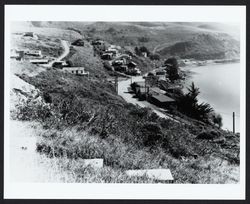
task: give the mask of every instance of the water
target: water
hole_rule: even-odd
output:
[[[214,109],[216,113],[220,113],[223,119],[223,124],[222,128],[227,129],[232,131],[233,127],[233,120],[232,113],[235,112],[236,116],[235,118],[236,124],[235,128],[236,132],[240,132],[240,63],[234,63],[230,64],[213,64],[204,66],[183,68],[183,69],[191,71],[190,78],[187,79],[186,84],[188,87],[194,81],[195,86],[199,88],[201,93],[198,97],[200,102],[206,102],[210,104]]]

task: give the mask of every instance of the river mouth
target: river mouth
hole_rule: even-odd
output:
[[[220,114],[223,119],[223,129],[233,131],[233,112],[235,112],[235,131],[240,133],[240,63],[228,63],[226,64],[211,64],[203,66],[191,67],[186,67],[181,69],[187,71],[187,77],[184,84],[185,85],[184,92],[187,91],[187,87],[189,87],[193,81],[195,86],[199,88],[200,92],[198,98],[199,102],[205,102],[210,104],[214,108],[215,112]]]

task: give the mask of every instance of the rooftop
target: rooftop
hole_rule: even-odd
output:
[[[150,88],[150,91],[152,91],[159,94],[164,94],[167,92],[157,87],[152,87],[154,88]]]
[[[165,95],[160,94],[158,95],[153,95],[152,97],[156,99],[161,102],[174,102],[175,100]]]

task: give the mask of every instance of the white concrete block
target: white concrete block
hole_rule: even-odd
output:
[[[103,166],[103,159],[83,159],[83,162],[84,166],[90,166],[94,168],[102,168]]]
[[[168,169],[147,169],[143,170],[130,170],[126,171],[126,174],[130,176],[137,176],[141,177],[145,175],[150,178],[153,179],[161,181],[173,181],[174,179],[172,175],[170,170]]]

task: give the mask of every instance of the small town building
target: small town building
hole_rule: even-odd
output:
[[[137,64],[135,62],[131,61],[127,64],[127,65],[129,69],[131,69],[136,68]]]
[[[56,68],[60,68],[60,69],[68,65],[65,61],[56,61],[52,63],[52,67]]]
[[[128,69],[128,72],[127,70],[126,74],[136,76],[137,75],[141,75],[141,72],[139,68],[135,68],[131,69],[132,68]]]
[[[34,33],[32,32],[26,32],[22,34],[24,35],[22,36],[27,37],[34,37]]]
[[[116,60],[112,62],[113,67],[114,66],[118,65],[122,65],[126,64],[126,59],[125,58],[121,58],[121,59]]]
[[[141,87],[145,87],[145,81],[138,81],[133,83],[137,84],[135,85]]]
[[[141,100],[145,100],[147,95],[148,95],[149,91],[149,87],[147,86],[145,87],[136,87],[136,96]]]
[[[89,76],[89,72],[86,72],[84,67],[64,67],[61,69],[65,72],[72,73],[72,74],[86,76],[86,75]]]
[[[142,52],[142,54],[141,52],[142,56],[146,58],[147,56],[148,58],[148,56],[147,52]]]
[[[128,67],[125,65],[113,65],[114,67],[115,72],[116,71],[123,72],[127,72],[128,71]]]
[[[114,58],[116,57],[118,53],[117,50],[106,50],[103,54],[103,55],[107,54],[111,54],[113,59]]]
[[[94,40],[96,41],[92,41],[92,44],[94,48],[94,50],[98,52],[98,51],[102,51],[102,52],[106,50],[107,48],[107,47],[104,41],[100,40]]]
[[[170,106],[174,106],[176,103],[177,102],[173,99],[165,95],[161,94],[157,94],[155,95],[151,95],[149,98],[150,102],[154,104],[159,107],[164,108],[169,108]]]
[[[41,50],[27,50],[26,52],[25,50],[25,55],[32,56],[41,57],[42,55],[42,54]]]
[[[31,59],[29,62],[33,64],[45,64],[49,63],[49,60],[47,59]]]
[[[153,87],[151,88],[150,89],[150,94],[154,95],[165,94],[166,94],[166,91],[163,90],[157,87]]]
[[[24,51],[21,50],[11,49],[10,58],[14,59],[19,60],[19,61],[24,59]]]
[[[92,40],[92,45],[98,45],[96,46],[100,45],[104,45],[106,43],[102,40],[94,40],[93,42]]]
[[[158,76],[163,76],[161,75],[165,76],[167,74],[166,70],[158,70],[154,73]]]
[[[71,43],[71,45],[78,46],[84,46],[84,40],[82,39],[79,39],[75,40],[75,41]]]
[[[120,50],[122,48],[120,46],[116,45],[111,45],[110,44],[109,49],[115,49]]]
[[[106,60],[112,60],[113,58],[113,53],[104,53],[101,55],[101,59]]]

